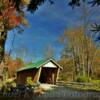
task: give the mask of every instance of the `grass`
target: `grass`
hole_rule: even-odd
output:
[[[100,80],[92,80],[89,82],[96,84],[100,84]]]
[[[82,84],[79,83],[67,84],[66,83],[67,87],[68,87],[79,90],[84,90],[89,91],[87,90],[91,91],[95,91],[100,92],[100,80],[92,80],[88,83]]]
[[[100,92],[100,87],[96,86],[91,86],[93,87],[89,86],[83,86],[75,85],[72,85],[68,86],[68,87],[79,90],[84,90],[89,91],[87,90],[91,91],[95,91]]]

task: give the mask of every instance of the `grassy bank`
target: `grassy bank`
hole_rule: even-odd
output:
[[[76,82],[66,82],[66,84],[64,83],[66,86],[74,89],[81,90],[91,91],[95,91],[100,92],[100,80],[92,80],[88,83],[84,83]]]

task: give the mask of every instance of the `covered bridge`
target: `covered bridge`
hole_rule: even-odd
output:
[[[38,61],[40,62],[30,64],[25,67],[23,67],[17,70],[17,83],[20,84],[25,84],[27,77],[32,77],[33,82],[35,83],[40,82],[41,83],[56,84],[58,77],[60,69],[62,69],[59,64],[57,64],[54,60],[50,59],[51,60],[43,61]]]

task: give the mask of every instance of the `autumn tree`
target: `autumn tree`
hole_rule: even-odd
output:
[[[0,62],[3,60],[4,56],[5,44],[7,37],[7,35],[8,31],[9,31],[19,26],[20,24],[25,25],[26,24],[25,20],[26,21],[24,18],[24,16],[22,16],[19,12],[18,14],[17,10],[15,6],[15,2],[12,0],[1,0],[0,3]]]
[[[64,49],[62,53],[62,57],[66,57],[70,56],[70,58],[72,57],[74,58],[73,63],[74,61],[74,66],[76,66],[75,69],[75,71],[74,71],[77,77],[79,75],[86,76],[90,77],[91,75],[92,72],[93,74],[93,60],[96,52],[96,48],[93,42],[92,38],[96,37],[95,36],[95,34],[94,33],[90,31],[91,22],[90,21],[92,14],[96,13],[93,11],[96,9],[89,8],[86,3],[85,1],[84,4],[83,2],[80,6],[81,14],[81,19],[82,25],[83,27],[79,29],[80,28],[72,30],[71,30],[67,32],[69,42],[71,38],[71,41],[69,45],[66,42]],[[88,34],[89,36],[89,37],[87,36]],[[63,36],[64,38],[66,37],[64,36]],[[94,28],[95,30],[95,27]]]
[[[93,78],[96,79],[100,79],[100,49],[97,49],[96,52],[96,56],[94,57],[93,64],[94,64],[93,67],[94,71],[93,72]]]
[[[48,44],[44,46],[43,53],[43,58],[46,60],[50,59],[54,59],[54,53],[55,51],[53,47],[49,44]]]
[[[26,7],[28,11],[32,12],[36,11],[36,10],[38,7],[39,6],[45,2],[45,0],[0,0],[0,64],[4,57],[5,45],[5,44],[7,37],[8,33],[7,35],[8,31],[15,29],[20,29],[18,28],[24,26],[22,25],[27,25],[27,20],[23,17],[25,17],[25,10],[24,8]],[[51,2],[49,3],[53,3],[52,0],[47,0]]]
[[[82,27],[80,28],[79,28],[71,30],[66,30],[64,33],[64,38],[67,39],[68,39],[68,43],[69,43],[67,47],[65,50],[66,50],[65,53],[65,54],[68,53],[70,53],[71,56],[69,56],[73,59],[74,67],[74,71],[76,76],[81,76],[79,75],[83,76],[87,76],[90,77],[93,70],[92,71],[93,61],[96,51],[96,48],[91,38],[87,36],[86,37],[86,33],[85,35]],[[66,49],[69,49],[70,51],[71,52],[67,52],[67,51]]]
[[[0,65],[2,61],[3,67],[3,72],[6,73],[2,76],[4,77],[8,76],[8,68],[6,63],[5,62],[5,45],[8,34],[8,31],[17,30],[18,32],[21,31],[21,30],[23,26],[27,26],[28,25],[28,21],[25,18],[25,14],[26,12],[24,8],[27,8],[27,11],[29,11],[33,13],[33,12],[37,10],[38,6],[39,6],[45,2],[45,0],[0,0]],[[15,38],[16,35],[15,34],[12,42],[12,46],[9,52],[9,56],[11,54],[13,45]],[[49,3],[52,3],[52,0],[47,0],[51,2]]]
[[[74,80],[74,76],[73,72],[74,74],[73,70],[74,66],[73,68],[73,60],[68,57],[65,58],[65,56],[61,58],[59,58],[61,59],[57,61],[59,65],[61,65],[63,69],[63,70],[60,71],[59,81],[60,80],[61,81],[65,81],[63,82],[68,81],[73,81]]]
[[[100,6],[100,0],[70,0],[68,3],[69,7],[70,6],[74,9],[77,7],[79,7],[85,3],[87,5],[88,5],[89,8],[92,8],[96,6]],[[94,35],[98,35],[98,37],[95,39],[98,41],[100,41],[100,27],[100,23],[94,22],[96,23],[92,23],[91,25],[91,29],[90,30],[96,34]],[[91,9],[91,11],[92,11],[92,10]],[[98,33],[99,33],[99,34],[98,34]]]
[[[45,2],[46,0],[0,0],[0,49],[1,47],[0,52],[0,62],[2,61],[4,54],[5,44],[7,36],[8,31],[13,29],[17,27],[18,26],[23,25],[21,24],[26,24],[27,22],[24,18],[25,12],[26,11],[22,9],[26,7],[28,11],[33,12],[39,7],[37,6],[39,6]],[[82,0],[70,0],[69,5],[74,6],[72,5],[79,6],[81,2],[80,1]],[[98,0],[94,0],[90,2],[88,2],[94,5],[97,5],[95,4],[99,5],[100,3],[100,1]],[[48,0],[51,4],[54,4],[53,0]]]
[[[9,54],[6,53],[5,56],[5,66],[6,64],[5,68],[3,63],[1,63],[0,72],[1,70],[0,75],[4,77],[3,78],[4,81],[9,78],[17,76],[16,75],[16,73],[17,69],[23,66],[24,66],[25,62],[24,64],[24,61],[20,58],[13,59],[10,55],[9,57]],[[2,73],[2,71],[3,71],[3,72]]]

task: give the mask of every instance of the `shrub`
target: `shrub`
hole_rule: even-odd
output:
[[[4,82],[2,87],[2,91],[4,94],[7,93],[14,91],[12,90],[16,88],[16,83],[13,81],[7,81],[5,82]]]
[[[88,82],[89,82],[90,79],[88,77],[84,76],[77,76],[76,81],[79,82],[85,82],[83,83]]]
[[[32,86],[33,84],[32,77],[27,77],[26,82],[26,86]]]
[[[99,84],[100,84],[100,80],[94,79],[90,81],[92,82],[90,83]]]

